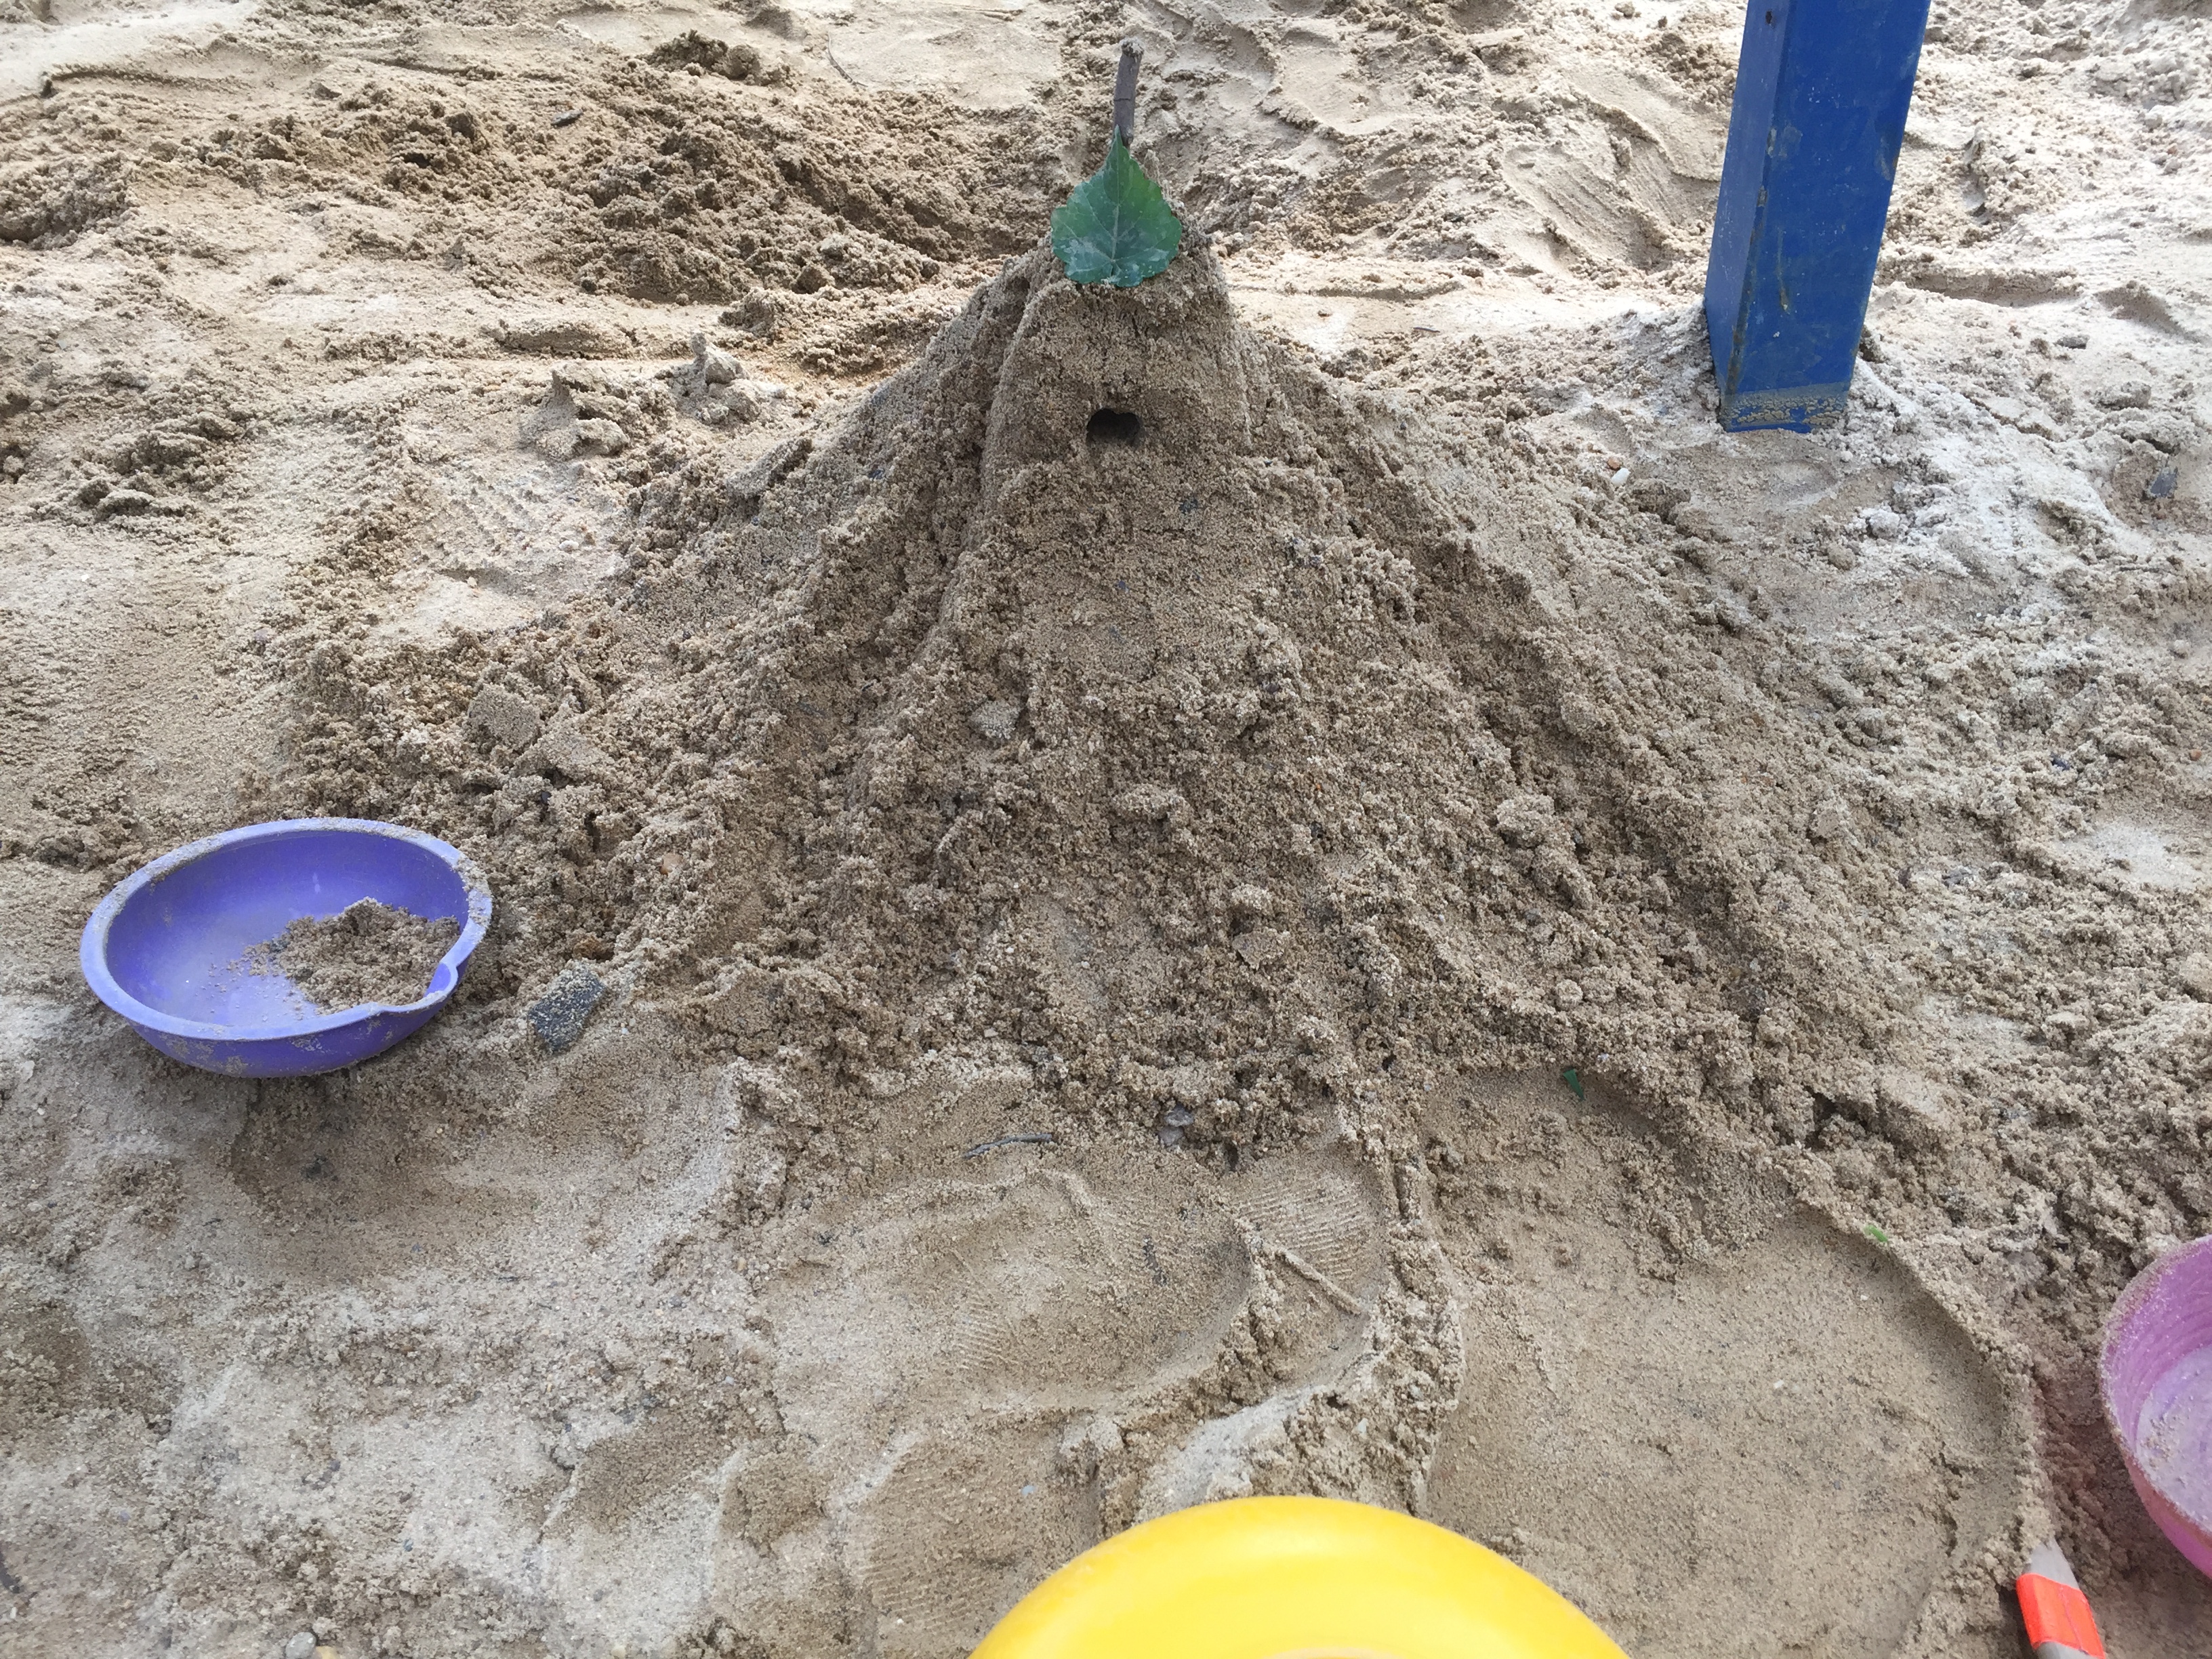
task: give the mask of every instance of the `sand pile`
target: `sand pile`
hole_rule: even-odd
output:
[[[1907,1156],[1949,1147],[1972,1116],[1942,1082],[1916,1077],[1915,1000],[1869,966],[1883,890],[1911,884],[1916,852],[1883,853],[1916,813],[2017,855],[2011,903],[2034,902],[2052,767],[1967,766],[1932,799],[1846,759],[1899,738],[1878,663],[1796,659],[1757,591],[1702,594],[1676,574],[1735,556],[1664,483],[1563,490],[1557,458],[1335,380],[1236,325],[1210,256],[1199,252],[1133,295],[1076,291],[1038,254],[1012,265],[927,354],[829,435],[793,440],[738,472],[693,460],[641,489],[627,576],[600,598],[488,646],[465,642],[382,727],[443,708],[384,751],[339,750],[293,781],[306,805],[352,805],[345,777],[389,778],[365,803],[468,838],[507,872],[514,919],[504,969],[523,982],[572,953],[632,959],[720,1046],[787,1067],[830,1115],[935,1050],[1030,1066],[1067,1122],[1142,1127],[1221,1164],[1329,1125],[1412,1055],[1468,1070],[1564,1063],[1678,1112],[1716,1106],[1771,1142],[1806,1142],[1839,1115]],[[2124,672],[2079,696],[2097,765],[2180,742],[2173,692]],[[1930,665],[1929,685],[1969,697],[1972,647],[1962,667]],[[325,702],[371,696],[334,666]]]
[[[1712,1094],[1750,1109],[1832,1047],[1872,1038],[1882,1010],[1824,937],[1779,927],[1746,897],[1767,869],[1762,836],[1645,733],[1699,720],[1753,750],[1760,697],[1713,653],[1654,650],[1674,621],[1620,568],[1595,568],[1512,451],[1452,443],[1241,333],[1203,257],[1135,296],[1079,294],[1033,259],[983,295],[972,318],[748,525],[747,497],[672,501],[688,546],[632,603],[688,624],[687,737],[724,775],[725,836],[684,924],[715,986],[701,1013],[760,1056],[810,1036],[828,1083],[980,1036],[1043,1070],[1093,1126],[1133,1121],[1224,1161],[1328,1123],[1405,1057],[1487,1068],[1567,1059],[1661,1100]],[[743,595],[738,629],[694,601],[691,561]],[[1759,1019],[1781,1059],[1754,1059]]]
[[[1788,917],[1847,911],[1820,843],[1842,834],[1813,803],[1762,687],[1712,649],[1662,650],[1684,621],[1594,514],[1570,519],[1512,445],[1472,443],[1354,392],[1237,326],[1211,258],[1200,252],[1134,295],[1079,292],[1036,255],[1010,266],[926,356],[819,445],[799,439],[734,477],[696,463],[644,489],[629,579],[611,595],[501,646],[460,719],[408,732],[396,805],[481,839],[511,872],[520,910],[553,888],[509,969],[540,972],[570,915],[687,1004],[712,1042],[801,1068],[794,1085],[828,1098],[868,1090],[936,1049],[1033,1066],[1069,1121],[1140,1126],[1223,1164],[1331,1124],[1412,1054],[1475,1069],[1566,1060],[1654,1100],[1714,1099],[1808,1133],[1809,1096],[1849,1054],[1881,1048],[1894,1016],[1828,927]],[[1763,776],[1716,776],[1707,747],[1728,747]]]

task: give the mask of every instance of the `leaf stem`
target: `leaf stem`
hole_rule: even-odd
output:
[[[1122,42],[1115,81],[1113,106],[1113,127],[1126,148],[1133,148],[1137,79],[1143,50],[1140,41],[1128,40]]]

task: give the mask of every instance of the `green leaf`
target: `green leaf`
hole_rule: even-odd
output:
[[[1868,1238],[1879,1245],[1888,1247],[1892,1243],[1891,1236],[1878,1224],[1869,1221],[1863,1224],[1862,1231]]]
[[[1182,224],[1166,204],[1158,186],[1135,161],[1116,132],[1103,167],[1080,185],[1054,214],[1050,223],[1052,247],[1072,282],[1133,287],[1164,270],[1177,252],[1182,236]]]

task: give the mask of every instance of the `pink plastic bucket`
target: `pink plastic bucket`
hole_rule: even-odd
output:
[[[2102,1402],[2134,1484],[2147,1510],[2179,1550],[2202,1571],[2212,1576],[2212,1236],[2168,1251],[2140,1273],[2124,1291],[2107,1322],[2101,1358]]]

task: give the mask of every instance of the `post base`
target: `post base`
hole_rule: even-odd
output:
[[[1833,427],[1840,422],[1846,410],[1850,381],[1722,396],[1718,411],[1721,426],[1730,432],[1780,428],[1806,432]]]

